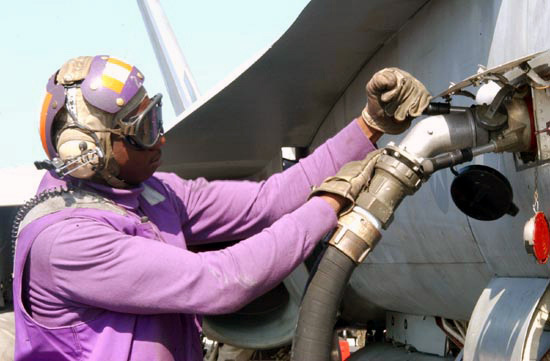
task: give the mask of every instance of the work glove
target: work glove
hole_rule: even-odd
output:
[[[310,197],[324,194],[325,193],[335,194],[344,198],[349,201],[348,205],[340,212],[345,213],[355,205],[355,201],[362,190],[366,189],[373,174],[375,164],[382,152],[382,150],[371,151],[362,161],[353,161],[346,164],[338,171],[336,175],[325,179],[321,185],[312,190]]]
[[[377,72],[369,81],[366,86],[367,98],[367,104],[362,112],[362,116],[365,122],[371,127],[388,134],[399,134],[408,129],[413,118],[421,115],[430,102],[431,96],[423,84],[410,74],[398,68],[386,68]]]

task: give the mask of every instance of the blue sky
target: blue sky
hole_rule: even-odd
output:
[[[136,1],[132,0],[51,0],[45,1],[13,0],[0,11],[0,28],[2,35],[2,54],[0,61],[3,82],[0,88],[0,121],[4,128],[0,135],[0,168],[32,165],[33,161],[45,158],[38,134],[40,109],[45,91],[45,84],[50,75],[67,59],[75,56],[105,54],[116,56],[138,67],[146,76],[145,84],[149,93],[161,92],[167,96],[162,78]],[[214,0],[160,0],[179,42],[202,95],[227,76],[242,63],[280,37],[307,4],[309,0],[236,0],[232,1]],[[166,119],[173,119],[174,115],[170,102],[166,100],[163,113]]]

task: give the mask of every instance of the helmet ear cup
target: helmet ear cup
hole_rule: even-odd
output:
[[[75,163],[70,166],[71,169],[79,168],[71,172],[71,175],[76,178],[85,179],[89,179],[96,173],[101,161],[96,152],[86,156],[77,158],[88,151],[96,149],[97,145],[92,137],[79,129],[70,128],[62,131],[59,135],[57,143],[57,149],[60,159],[66,163],[78,159]]]

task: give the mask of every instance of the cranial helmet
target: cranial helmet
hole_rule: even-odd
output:
[[[113,156],[111,138],[111,134],[116,134],[138,148],[149,148],[154,146],[163,133],[162,125],[160,93],[150,100],[143,86],[144,76],[137,68],[117,59],[104,55],[94,57],[84,56],[70,59],[55,73],[51,76],[47,84],[47,93],[43,103],[40,124],[40,134],[43,147],[50,161],[36,162],[37,167],[53,169],[61,176],[70,174],[74,177],[85,179],[101,178],[114,187],[127,187],[126,183],[118,178],[119,167]]]

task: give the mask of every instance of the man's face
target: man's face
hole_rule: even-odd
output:
[[[165,137],[161,137],[157,143],[152,148],[146,149],[140,149],[130,144],[121,137],[113,135],[112,140],[113,152],[114,158],[120,167],[120,172],[118,177],[123,180],[132,185],[137,185],[151,177],[161,164],[161,157],[162,153],[161,148],[165,143]]]

